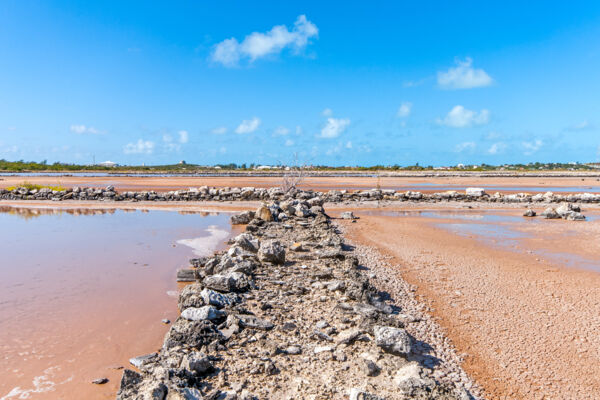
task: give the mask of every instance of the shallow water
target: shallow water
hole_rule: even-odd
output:
[[[182,213],[170,211],[141,211],[76,209],[72,210],[0,207],[0,252],[2,256],[0,269],[0,399],[114,398],[121,372],[117,367],[126,366],[128,358],[155,351],[169,327],[160,323],[163,318],[174,320],[177,316],[176,295],[179,288],[175,278],[177,269],[188,264],[189,258],[201,253],[206,254],[222,246],[231,233],[228,214]],[[107,376],[111,381],[103,386],[91,385],[90,380]]]
[[[357,211],[357,215],[369,215],[402,218],[420,217],[431,220],[434,226],[443,229],[460,236],[472,238],[481,242],[486,245],[498,246],[506,250],[522,253],[524,252],[538,256],[541,262],[545,260],[567,267],[583,268],[600,272],[600,260],[570,251],[563,251],[552,247],[550,242],[544,246],[544,239],[547,232],[554,224],[561,224],[575,226],[579,224],[600,224],[600,214],[583,211],[588,220],[582,221],[548,220],[541,217],[529,218],[521,216],[522,210],[516,209],[508,212],[485,210],[407,210],[403,211],[383,210]],[[528,240],[536,239],[538,246],[534,248],[529,247]],[[565,241],[576,240],[563,233]]]

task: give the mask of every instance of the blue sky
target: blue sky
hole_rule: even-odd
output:
[[[125,164],[158,164],[185,161],[203,164],[228,163],[290,163],[296,156],[302,163],[335,165],[492,163],[543,161],[598,161],[600,140],[600,2],[507,1],[405,2],[263,2],[33,1],[7,0],[0,2],[0,158],[88,163],[109,160]]]

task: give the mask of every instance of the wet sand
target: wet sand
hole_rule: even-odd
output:
[[[0,269],[0,357],[0,399],[19,399],[114,398],[122,372],[119,368],[128,366],[128,358],[154,351],[159,347],[169,326],[161,323],[163,317],[173,321],[177,318],[176,293],[182,286],[175,281],[176,269],[188,265],[188,259],[196,253],[210,253],[231,235],[227,214],[189,214],[190,210],[182,212],[119,210],[112,208],[17,208],[2,206],[0,210],[2,262]],[[205,248],[189,248],[179,240],[198,238]],[[106,376],[110,381],[104,385],[92,385],[90,380]]]
[[[377,248],[398,264],[398,272],[410,283],[418,287],[417,293],[431,307],[431,311],[445,329],[460,353],[466,354],[464,368],[485,390],[491,399],[600,399],[600,337],[596,334],[600,328],[600,282],[597,236],[600,226],[598,219],[586,222],[530,220],[521,217],[520,209],[491,210],[499,219],[459,222],[468,225],[483,225],[492,232],[485,235],[483,228],[456,225],[461,216],[400,214],[394,218],[387,209],[385,217],[372,212],[355,212],[362,217],[356,224],[347,224],[351,239]],[[453,213],[471,216],[485,214],[485,210],[458,210]],[[587,215],[599,215],[588,210]]]
[[[600,178],[575,176],[567,178],[561,177],[476,177],[379,177],[372,175],[363,177],[306,177],[300,184],[300,188],[319,190],[344,189],[352,190],[377,188],[400,190],[415,190],[427,193],[455,190],[463,191],[467,187],[484,187],[490,192],[544,192],[548,190],[566,192],[600,192]],[[120,191],[152,190],[159,191],[168,191],[202,186],[227,187],[272,187],[281,185],[282,178],[278,177],[172,177],[92,177],[70,176],[1,176],[0,181],[0,188],[15,186],[25,181],[36,184],[67,187],[82,186],[105,187],[111,185]]]

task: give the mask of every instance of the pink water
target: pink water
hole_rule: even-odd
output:
[[[188,259],[196,253],[207,253],[221,246],[231,233],[227,214],[196,214],[159,211],[18,209],[0,206],[0,375],[0,399],[93,399],[114,398],[122,370],[130,357],[148,353],[159,348],[168,326],[161,323],[162,318],[173,320],[177,317],[176,298],[178,286],[175,280],[176,269],[188,265]],[[90,384],[91,379],[105,376],[111,380],[103,386]],[[177,242],[197,238],[194,249]]]

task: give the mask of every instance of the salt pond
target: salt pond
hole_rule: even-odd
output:
[[[177,269],[188,264],[188,259],[196,254],[205,254],[223,246],[232,233],[228,214],[106,209],[60,209],[0,207],[0,311],[0,399],[114,398],[121,372],[130,357],[155,351],[169,327],[161,323],[162,319],[174,320],[177,315],[175,295],[180,288],[175,279]],[[96,377],[109,377],[109,383],[101,387],[89,382]]]

